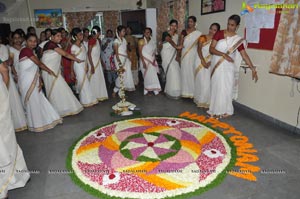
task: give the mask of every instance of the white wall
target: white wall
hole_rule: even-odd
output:
[[[137,9],[136,0],[48,0],[28,0],[30,13],[28,11],[26,0],[25,0],[19,5],[15,5],[13,9],[9,10],[9,13],[0,15],[0,23],[11,23],[11,29],[14,30],[17,28],[22,28],[26,30],[28,26],[32,25],[35,26],[34,19],[34,9],[42,9],[61,8],[63,12],[68,12],[91,11],[95,11],[118,10],[132,10]],[[143,3],[142,8],[146,8],[147,4],[147,0],[142,0]],[[37,31],[39,32],[43,29],[39,29]]]
[[[0,23],[9,23],[12,31],[18,28],[21,28],[25,30],[25,33],[28,26],[30,26],[30,17],[28,13],[28,10],[26,0],[24,1],[20,1],[20,2],[15,4],[13,7],[9,8],[7,13],[2,13],[0,16]]]
[[[300,103],[300,95],[294,87],[295,96],[291,98],[290,93],[292,86],[291,78],[287,77],[282,77],[277,75],[269,74],[269,69],[272,51],[249,49],[247,51],[254,64],[260,66],[256,69],[258,70],[259,81],[255,84],[251,79],[251,73],[249,70],[246,75],[242,70],[240,74],[239,95],[238,102],[258,111],[268,115],[274,118],[294,126],[296,125],[297,113]],[[198,29],[206,34],[211,23],[216,22],[220,23],[222,29],[226,29],[227,19],[230,15],[240,13],[243,0],[226,0],[226,11],[218,13],[201,16],[201,5],[199,0],[190,0],[190,15],[196,16],[198,20]],[[238,32],[238,34],[243,36],[244,24],[243,16]]]
[[[60,8],[65,12],[87,11],[94,11],[115,10],[137,9],[136,3],[136,0],[71,0],[73,1],[67,0],[51,0],[47,1],[41,0],[29,0],[32,9],[43,9],[56,8]],[[142,6],[144,9],[147,3],[146,0],[143,0],[143,6]]]

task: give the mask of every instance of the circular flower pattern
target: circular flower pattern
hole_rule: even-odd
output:
[[[134,135],[130,136],[123,141],[120,146],[120,151],[123,156],[129,159],[137,161],[146,162],[148,161],[151,162],[161,161],[175,155],[180,150],[181,146],[180,141],[173,137],[172,136],[159,133],[139,133]]]
[[[72,174],[81,184],[88,185],[92,192],[98,191],[112,197],[129,198],[158,198],[173,197],[203,190],[215,180],[225,175],[219,175],[235,163],[232,157],[232,150],[226,138],[218,132],[199,123],[180,118],[160,117],[149,117],[120,121],[100,128],[89,133],[77,142],[70,154]]]

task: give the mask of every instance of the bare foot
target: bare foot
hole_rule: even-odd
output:
[[[226,114],[224,114],[219,117],[221,118],[227,118],[231,116],[232,115]]]
[[[212,114],[208,114],[208,117],[211,118],[217,118],[217,116]]]

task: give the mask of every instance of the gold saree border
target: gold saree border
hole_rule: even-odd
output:
[[[83,107],[86,108],[93,106],[97,104],[98,104],[98,100],[96,99],[97,100],[88,104],[82,104]]]
[[[70,112],[60,116],[61,117],[65,117],[78,114],[85,109],[82,107],[81,107],[76,111]]]
[[[17,128],[15,130],[15,132],[20,132],[28,129],[28,126],[27,125],[19,128]]]
[[[4,183],[2,187],[0,189],[0,193],[2,193],[9,185],[9,184],[11,181],[15,173],[16,166],[18,154],[18,144],[16,144],[16,153],[14,161],[13,167],[11,171],[11,173],[9,177],[6,182],[7,183]]]
[[[96,99],[100,102],[110,99],[107,97],[100,97],[102,98],[98,98]]]
[[[61,75],[60,71],[58,71],[55,78],[52,83],[48,96],[49,99],[51,95],[54,88],[54,86],[59,77],[60,73]]]
[[[88,78],[86,73],[85,72],[83,80],[79,88],[79,93],[81,93],[82,89],[87,78]],[[87,65],[85,66],[85,70],[86,72]]]
[[[194,103],[195,103],[197,107],[202,108],[209,108],[210,104],[209,103],[205,103],[199,102],[198,101],[194,99]]]
[[[197,67],[195,71],[195,78],[196,78],[198,74],[201,70],[203,67],[204,66],[200,63]],[[211,57],[211,54],[209,54],[209,55],[205,57],[205,61],[207,62]]]
[[[229,55],[235,51],[239,46],[240,45],[241,45],[244,40],[242,37],[238,42],[237,40],[237,43],[232,46],[226,53],[228,55]],[[216,64],[213,69],[211,73],[211,77],[212,77],[215,71],[219,66],[219,65],[226,59],[222,56]]]
[[[199,39],[198,37],[193,43],[183,55],[181,59],[182,61],[185,57],[191,50],[198,42],[198,38]]]
[[[94,66],[94,70],[95,72],[98,67],[99,67],[101,58],[99,58],[99,59],[95,67]],[[89,81],[90,81],[92,77],[95,73],[94,74],[90,74],[88,77]]]
[[[186,98],[193,99],[194,97],[194,95],[183,94],[182,93],[181,98]]]
[[[35,88],[37,81],[39,77],[39,71],[38,69],[31,84],[27,92],[26,91],[25,101],[24,99],[24,104],[28,104],[27,103],[32,93]]]
[[[34,132],[42,132],[46,130],[48,130],[55,127],[56,125],[62,123],[62,118],[61,118],[57,120],[56,120],[51,123],[44,126],[35,128],[36,127],[28,127],[28,130]]]

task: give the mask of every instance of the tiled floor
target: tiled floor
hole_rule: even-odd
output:
[[[286,174],[269,174],[257,173],[258,178],[257,182],[252,182],[236,178],[228,175],[220,185],[210,190],[195,198],[216,199],[269,199],[273,198],[284,199],[298,199],[300,195],[300,136],[296,135],[252,117],[240,110],[235,110],[235,115],[223,121],[229,123],[249,137],[251,143],[253,143],[258,152],[260,159],[256,164],[263,169],[271,170],[273,169],[284,170]],[[94,106],[86,109],[78,115],[64,118],[64,123],[55,128],[42,133],[23,132],[17,134],[18,142],[22,149],[29,169],[33,171],[39,171],[39,174],[32,174],[31,178],[26,187],[9,192],[9,199],[90,199],[94,198],[75,185],[67,174],[50,174],[49,170],[59,169],[61,170],[65,169],[66,156],[69,148],[81,134],[98,125],[102,125],[121,118],[110,117],[111,106],[117,102],[117,99],[111,99]],[[192,101],[183,99],[177,100],[169,99],[162,94],[158,96],[143,96],[141,89],[133,93],[129,93],[129,100],[141,108],[142,116],[176,116],[185,111],[188,111],[199,114],[206,114],[203,110],[196,107]]]

